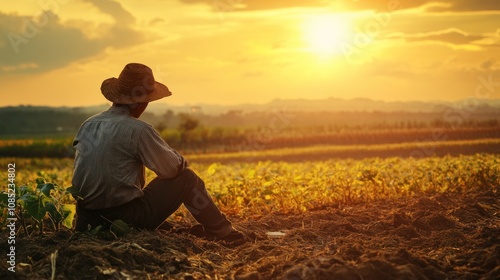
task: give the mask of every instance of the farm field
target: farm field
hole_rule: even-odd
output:
[[[127,1],[112,0],[44,1],[10,1],[0,7],[0,28],[5,35],[0,40],[0,77],[2,88],[0,107],[0,280],[65,279],[287,280],[500,280],[500,0],[338,1],[159,0]],[[133,200],[142,194],[130,184],[146,187],[144,199]]]
[[[496,279],[500,273],[500,208],[498,188],[500,181],[500,157],[495,154],[475,154],[469,155],[415,158],[387,158],[343,159],[290,161],[207,162],[193,158],[191,166],[205,181],[210,192],[223,212],[227,213],[237,228],[246,232],[251,240],[235,249],[184,234],[162,230],[153,232],[133,231],[123,236],[96,234],[76,234],[63,226],[57,231],[46,215],[44,219],[44,234],[39,233],[40,225],[32,219],[25,218],[26,229],[19,228],[17,232],[16,278],[25,279],[76,279],[351,279]],[[16,184],[33,190],[41,183],[54,183],[55,187],[49,193],[58,203],[71,205],[75,201],[63,192],[71,185],[72,159],[41,159],[2,158],[0,164],[6,167],[8,163],[16,162]],[[181,229],[194,223],[184,208],[168,219]],[[1,279],[13,276],[8,274],[6,262],[2,262]],[[266,232],[283,232],[284,238],[268,238]],[[1,235],[7,236],[4,207]],[[8,244],[4,241],[0,246],[3,252],[8,251]],[[0,179],[7,183],[7,173],[2,171]],[[147,175],[150,180],[154,175],[148,171]]]

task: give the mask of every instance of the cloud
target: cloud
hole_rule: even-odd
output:
[[[433,12],[466,12],[489,11],[500,11],[500,1],[492,0],[475,1],[465,0],[393,0],[381,1],[377,0],[365,1],[356,1],[344,0],[343,3],[351,10],[375,10],[381,12],[389,10],[400,10],[424,7],[426,11]]]
[[[335,7],[341,7],[345,9],[353,11],[362,10],[375,10],[380,12],[404,9],[418,8],[428,5],[428,10],[435,12],[455,11],[459,12],[474,11],[500,11],[500,1],[492,0],[477,1],[463,0],[389,0],[385,1],[373,0],[340,0],[334,2]],[[232,11],[248,11],[267,10],[287,8],[308,7],[327,7],[331,5],[333,1],[319,0],[313,0],[307,1],[301,0],[278,0],[274,1],[252,0],[179,0],[180,2],[188,4],[195,4],[204,3],[212,6],[215,10],[227,12]]]
[[[376,58],[371,61],[365,64],[363,71],[366,76],[379,76],[388,78],[393,79],[406,79],[410,77],[417,75],[419,70],[416,70],[414,66],[410,65],[407,61],[393,61],[378,59]]]
[[[180,2],[188,4],[195,4],[204,3],[213,7],[217,11],[230,11],[243,10],[247,11],[268,10],[285,8],[302,7],[315,7],[327,5],[329,1],[321,0],[311,0],[307,1],[295,0],[276,0],[272,1],[252,0],[179,0]]]
[[[405,34],[399,33],[386,36],[389,38],[401,38],[407,41],[436,41],[454,44],[458,45],[467,44],[471,44],[476,41],[484,39],[489,37],[482,35],[477,35],[469,34],[463,31],[458,29],[454,28],[450,29],[432,32],[415,34]]]
[[[96,7],[103,13],[107,14],[113,17],[118,24],[128,26],[135,22],[135,18],[126,10],[122,7],[120,3],[110,0],[83,0],[92,4]]]
[[[500,1],[492,0],[475,1],[465,0],[451,0],[447,1],[428,1],[431,2],[440,2],[444,3],[449,4],[447,7],[443,6],[439,6],[428,8],[427,11],[435,12],[454,11],[458,12],[477,11],[500,11]]]
[[[254,78],[263,76],[265,73],[262,71],[248,71],[244,73],[243,72],[243,77],[248,78]]]
[[[180,2],[188,4],[198,4],[203,3],[211,6],[218,11],[255,11],[279,9],[292,8],[328,7],[333,1],[323,0],[275,0],[271,1],[255,0],[179,0]],[[387,1],[358,1],[356,2],[352,0],[341,0],[335,2],[341,4],[346,8],[355,10],[359,9],[383,9],[387,7]],[[412,5],[416,2],[426,2],[422,0],[411,1]]]
[[[500,70],[500,64],[497,60],[493,58],[489,58],[489,59],[482,61],[477,68],[484,71],[489,72]]]
[[[157,18],[159,17],[155,18],[149,21],[149,25],[154,26],[158,24],[162,24],[165,23],[165,20],[161,18]]]
[[[9,74],[38,73],[63,67],[77,60],[94,56],[110,47],[121,48],[140,43],[144,40],[144,36],[130,27],[135,21],[132,15],[122,8],[120,4],[109,0],[105,1],[87,0],[95,5],[100,11],[109,15],[115,20],[114,25],[100,26],[106,30],[102,37],[90,39],[86,36],[84,31],[77,28],[66,26],[57,15],[47,10],[34,17],[0,13],[0,34],[7,34],[0,38],[0,73]]]
[[[73,28],[66,27],[62,25],[58,16],[50,12],[45,12],[35,19],[30,17],[12,15],[0,14],[0,22],[3,22],[0,28],[0,33],[8,35],[0,37],[5,41],[0,48],[0,72],[7,73],[40,72],[53,69],[68,64],[72,61],[95,54],[103,48],[102,43],[92,40],[88,40],[81,30]]]

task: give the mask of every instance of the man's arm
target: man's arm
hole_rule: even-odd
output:
[[[187,166],[187,162],[182,155],[173,149],[165,142],[154,128],[150,127],[149,129],[145,129],[141,134],[138,149],[138,153],[141,160],[145,166],[155,172],[161,178],[169,179],[177,177]]]

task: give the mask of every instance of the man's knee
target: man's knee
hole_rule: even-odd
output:
[[[202,179],[191,169],[189,168],[184,169],[182,172],[176,179],[184,180],[189,183],[192,187],[197,187],[204,186],[204,183]]]
[[[198,176],[192,169],[188,168],[184,169],[180,174],[179,177],[198,177]]]
[[[186,168],[176,177],[175,178],[167,179],[159,177],[154,178],[149,184],[150,185],[169,185],[173,183],[182,184],[194,185],[193,183],[204,183],[194,171],[188,168]]]

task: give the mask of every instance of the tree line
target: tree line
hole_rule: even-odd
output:
[[[448,120],[438,113],[382,112],[291,112],[273,111],[253,112],[231,111],[221,114],[211,115],[198,112],[175,112],[168,110],[160,116],[147,112],[140,117],[154,126],[170,146],[186,153],[229,152],[245,150],[330,144],[338,145],[355,144],[363,145],[420,141],[433,138],[437,134],[445,134],[447,140],[462,140],[482,138],[500,138],[499,115],[477,113],[462,121]],[[9,107],[0,109],[0,139],[36,139],[32,141],[0,141],[0,156],[41,157],[71,157],[74,153],[71,143],[75,133],[82,122],[93,114],[82,110],[75,109],[55,110],[51,108]]]

